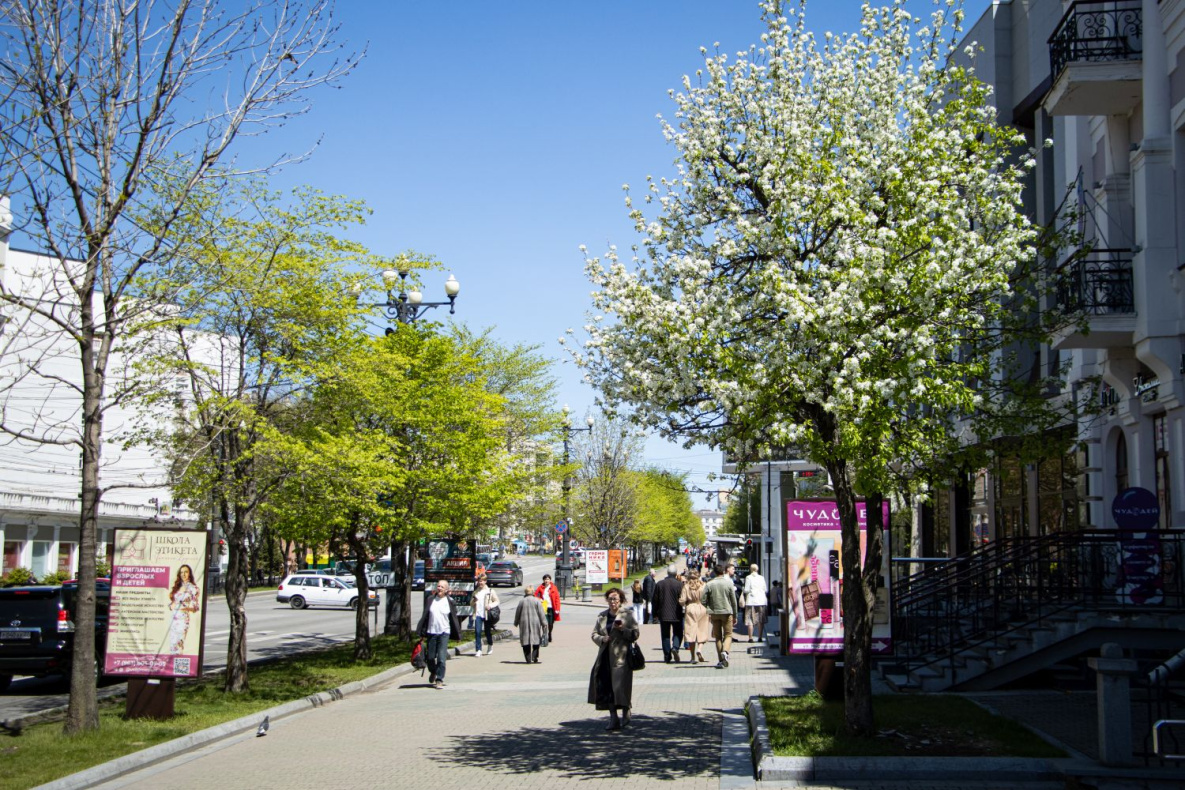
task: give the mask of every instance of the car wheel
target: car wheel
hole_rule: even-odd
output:
[[[289,602],[291,608],[299,610],[305,608],[306,604],[305,599],[301,596],[293,596]]]
[[[356,597],[350,600],[349,604],[349,608],[356,611],[358,607],[359,603],[359,599]]]
[[[0,674],[0,691],[4,691],[8,688],[12,681],[14,676],[9,674]]]

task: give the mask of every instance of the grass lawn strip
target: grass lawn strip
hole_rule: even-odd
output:
[[[222,675],[177,684],[175,696],[175,718],[165,721],[124,719],[125,702],[122,697],[99,701],[100,728],[94,732],[71,737],[63,737],[61,721],[26,727],[20,736],[0,739],[0,763],[3,767],[3,787],[16,789],[36,786],[137,751],[314,694],[358,681],[409,661],[411,644],[391,637],[379,636],[371,638],[372,660],[356,664],[352,659],[353,644],[346,644],[249,669],[250,691],[236,696],[224,693]]]
[[[843,701],[826,702],[813,690],[805,696],[762,697],[762,705],[767,722],[771,747],[776,756],[797,757],[859,756],[1063,758],[1068,756],[1015,721],[990,713],[969,700],[953,695],[883,695],[875,697],[873,707],[877,735],[869,738],[856,738],[845,734]]]

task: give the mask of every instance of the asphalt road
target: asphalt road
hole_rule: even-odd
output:
[[[302,652],[352,640],[354,636],[354,612],[344,608],[311,608],[297,610],[276,601],[274,591],[249,593],[246,607],[248,623],[248,655],[250,660]],[[44,678],[17,677],[6,691],[0,693],[0,721],[64,705],[68,699],[68,681],[56,677]],[[220,597],[212,597],[205,627],[204,671],[208,672],[225,667],[229,636],[229,615]],[[515,558],[523,568],[525,583],[539,584],[544,573],[554,573],[554,558],[529,556]],[[504,611],[512,614],[521,594],[521,589],[498,588]],[[119,682],[106,682],[100,689],[101,696],[122,693],[126,684]],[[412,593],[413,625],[421,610],[422,598],[418,593]],[[378,612],[380,630],[385,601],[381,600]],[[371,623],[373,634],[375,620],[372,614]]]

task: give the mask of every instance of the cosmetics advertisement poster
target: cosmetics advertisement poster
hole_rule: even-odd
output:
[[[207,548],[206,531],[148,528],[115,530],[111,583],[110,613],[104,667],[104,674],[133,677],[178,678],[197,677],[201,672]]]
[[[833,501],[788,501],[787,506],[787,570],[788,627],[787,652],[802,654],[839,654],[843,652],[844,629],[841,597],[845,576],[842,560],[842,530],[837,507]],[[890,585],[889,502],[883,504],[883,552],[881,576],[873,609],[872,652],[876,654],[889,653],[892,645],[890,616],[891,592]],[[861,562],[866,553],[867,508],[861,500],[857,505]]]

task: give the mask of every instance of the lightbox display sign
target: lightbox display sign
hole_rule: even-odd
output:
[[[207,548],[206,531],[151,528],[115,529],[111,582],[110,611],[104,667],[104,674],[134,677],[180,678],[197,677],[201,674]]]
[[[788,618],[787,653],[842,654],[844,639],[844,615],[842,601],[845,570],[842,564],[842,531],[838,509],[834,501],[788,501],[787,506],[787,612]],[[872,653],[891,652],[891,594],[889,516],[889,504],[886,500],[883,505],[883,550],[881,576],[873,609]],[[867,545],[867,508],[863,500],[856,504],[860,539],[860,559],[864,561]]]
[[[425,596],[434,594],[437,582],[443,579],[449,583],[449,596],[454,602],[458,617],[466,617],[472,615],[472,597],[475,586],[476,570],[475,544],[468,539],[432,538],[427,541],[427,560],[425,564]]]
[[[609,551],[601,549],[586,549],[585,553],[586,575],[586,584],[607,584],[609,580]]]

